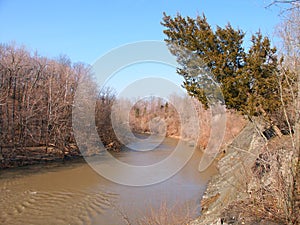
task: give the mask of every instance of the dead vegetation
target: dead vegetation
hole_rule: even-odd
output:
[[[292,148],[290,138],[286,136],[285,137],[272,139],[260,152],[253,167],[248,172],[248,180],[246,180],[247,186],[245,192],[245,198],[232,202],[223,210],[221,215],[222,221],[226,222],[230,220],[235,224],[299,224],[300,219],[299,206],[300,199],[299,186],[296,187],[297,190],[296,195],[290,193],[290,189],[293,181],[291,172],[292,166],[290,163],[293,157],[290,150]]]
[[[249,124],[233,142],[225,148],[219,159],[218,166],[219,170],[219,174],[210,181],[206,192],[201,202],[202,210],[202,216],[191,224],[195,225],[206,224],[299,224],[300,218],[300,214],[299,159],[295,157],[293,141],[296,135],[285,135],[281,137],[277,137],[267,140],[261,136],[262,132],[257,132],[257,127]]]
[[[158,117],[165,121],[166,125],[166,137],[173,137],[185,139],[192,139],[193,135],[181,134],[181,116],[172,103],[172,102],[176,103],[176,106],[182,104],[186,101],[184,97],[173,95],[169,97],[172,100],[169,102],[164,101],[164,102],[160,99],[150,98],[152,99],[142,99],[138,101],[132,108],[130,112],[130,125],[133,131],[140,133],[149,133],[150,129],[149,124],[152,119]],[[212,110],[204,108],[197,100],[193,99],[193,102],[198,115],[200,128],[197,146],[198,144],[198,148],[205,149],[208,143],[211,133],[212,114]],[[227,110],[226,115],[226,127],[225,136],[223,137],[222,146],[224,147],[234,139],[244,127],[247,123],[247,119],[243,116],[231,110]]]
[[[193,207],[188,203],[183,205],[175,202],[171,203],[164,200],[162,200],[159,207],[154,207],[150,204],[147,212],[143,212],[143,216],[139,217],[137,216],[136,219],[129,218],[127,214],[122,210],[116,208],[124,224],[130,225],[134,224],[141,225],[185,225],[194,219],[199,215],[199,209]],[[138,215],[138,211],[137,214]]]
[[[197,212],[195,209],[191,209],[189,205],[188,204],[183,206],[181,205],[175,204],[171,206],[169,206],[166,202],[162,202],[159,208],[160,209],[152,209],[154,208],[149,209],[148,215],[145,216],[137,221],[137,225],[186,225],[186,224],[197,216]]]
[[[0,168],[4,168],[32,164],[42,161],[64,160],[75,157],[79,157],[81,154],[76,146],[72,124],[72,110],[74,106],[74,99],[77,88],[80,82],[84,80],[89,82],[88,90],[97,93],[97,86],[90,73],[90,66],[80,63],[73,63],[65,56],[61,56],[56,59],[51,59],[40,56],[37,52],[32,53],[23,47],[19,47],[13,44],[0,44]],[[103,134],[102,139],[104,145],[110,145],[110,149],[118,149],[119,145],[117,139],[112,134],[110,124],[103,124],[99,121],[108,121],[110,107],[111,103],[114,99],[113,93],[105,89],[102,95],[98,96],[97,102],[96,117],[99,134]],[[95,118],[95,112],[93,111],[93,118]]]

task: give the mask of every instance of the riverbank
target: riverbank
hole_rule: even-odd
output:
[[[75,144],[70,144],[63,150],[53,145],[47,147],[45,146],[41,146],[18,148],[15,149],[11,147],[9,148],[2,147],[2,151],[0,151],[0,169],[11,168],[29,165],[52,162],[66,161],[82,157],[80,152]],[[226,129],[225,136],[221,145],[224,146],[232,141],[240,132],[246,123],[244,118],[240,115],[239,115],[230,111],[227,112]],[[200,149],[205,149],[210,136],[210,111],[202,111],[201,118],[201,132],[196,147]],[[106,132],[98,131],[100,137],[107,150],[113,152],[121,151],[122,145],[115,137],[113,130],[106,128]],[[189,141],[192,139],[188,137],[184,138],[175,132],[168,132],[166,136],[178,140]],[[139,133],[148,135],[152,134],[148,131],[146,131],[139,129],[132,129]],[[93,150],[95,146],[89,146],[87,142],[86,148],[90,150],[86,154],[94,154]]]
[[[290,173],[291,169],[290,163],[292,159],[292,151],[291,140],[289,136],[278,137],[266,142],[256,129],[257,128],[250,122],[233,142],[222,151],[222,155],[217,165],[219,173],[211,179],[201,201],[202,213],[198,219],[190,223],[190,225],[248,224],[274,225],[277,224],[296,224],[291,221],[291,213],[296,209],[299,213],[300,199],[300,189],[298,185],[298,193],[290,195],[288,187],[290,187],[291,179]],[[291,198],[296,198],[292,203]],[[295,221],[299,221],[300,218],[296,218]]]
[[[67,145],[69,146],[63,150],[57,147],[53,146],[46,147],[46,146],[25,147],[21,148],[3,147],[0,153],[0,169],[6,169],[19,167],[32,165],[39,164],[43,164],[57,162],[61,162],[72,161],[78,159],[83,158],[82,154],[75,143]],[[111,152],[120,152],[123,146],[119,143],[117,143],[111,140],[109,141],[106,140],[105,145],[107,150]],[[167,137],[177,140],[183,139],[179,136],[174,136]],[[90,155],[97,154],[97,151],[87,151],[87,154]],[[151,132],[144,132],[140,135],[151,135]],[[185,139],[187,140],[182,141],[189,141],[189,139]]]
[[[190,224],[193,225],[218,224],[222,213],[222,209],[226,208],[229,204],[231,202],[241,198],[244,193],[240,190],[245,190],[245,168],[250,168],[255,161],[257,153],[257,149],[263,145],[262,139],[257,134],[252,124],[248,124],[244,129],[230,145],[222,151],[223,156],[218,163],[218,167],[219,173],[210,180],[205,193],[201,201],[202,213],[201,217]]]
[[[0,169],[4,169],[20,167],[25,166],[38,164],[42,164],[56,162],[63,162],[76,159],[82,158],[82,156],[76,145],[72,144],[68,149],[69,150],[63,151],[54,147],[47,147],[43,146],[33,147],[15,148],[17,149],[11,148],[2,148],[2,151],[0,155]]]

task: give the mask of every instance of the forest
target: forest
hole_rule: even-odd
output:
[[[0,44],[0,51],[0,150],[1,168],[30,164],[38,162],[49,161],[79,156],[80,153],[76,145],[72,129],[72,110],[75,92],[79,82],[85,79],[90,80],[90,89],[96,89],[96,85],[92,77],[89,72],[90,66],[80,63],[72,64],[70,60],[67,56],[61,56],[56,59],[49,59],[41,56],[36,52],[32,53],[24,47],[20,47],[15,44]],[[96,111],[98,124],[109,119],[109,106],[113,97],[107,92],[105,94],[99,92]],[[107,124],[101,124],[101,129],[98,129],[104,144],[110,144],[112,140],[111,134],[112,130],[107,128]]]

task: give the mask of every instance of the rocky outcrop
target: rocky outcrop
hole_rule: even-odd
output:
[[[221,216],[222,210],[226,208],[231,202],[242,199],[247,196],[247,188],[251,178],[249,175],[249,171],[258,157],[259,151],[265,144],[263,139],[252,123],[249,123],[235,139],[232,143],[225,148],[222,152],[223,156],[218,163],[218,168],[219,172],[218,175],[214,176],[209,183],[206,191],[201,202],[202,210],[202,216],[189,224],[193,225],[229,224],[233,221],[223,221]],[[231,220],[235,220],[234,216]]]

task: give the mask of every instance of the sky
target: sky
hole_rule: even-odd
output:
[[[195,17],[204,13],[212,27],[226,25],[229,21],[234,28],[239,28],[246,32],[246,46],[252,34],[259,30],[276,42],[274,31],[275,26],[280,22],[279,9],[275,7],[266,9],[265,7],[269,1],[259,0],[147,0],[112,0],[108,1],[98,0],[43,0],[0,0],[0,43],[9,43],[14,42],[18,45],[24,45],[31,51],[37,50],[40,55],[53,58],[66,54],[74,62],[84,62],[92,65],[97,59],[116,47],[137,41],[150,40],[163,40],[165,37],[163,33],[163,27],[160,23],[164,12],[174,17],[178,12],[184,16]]]

